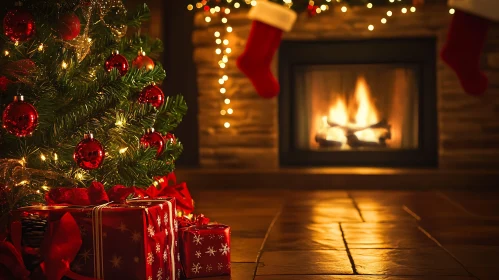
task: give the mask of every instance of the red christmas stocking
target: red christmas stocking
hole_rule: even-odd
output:
[[[262,1],[258,1],[256,6],[251,9],[248,14],[249,18],[253,20],[252,27],[243,53],[237,60],[237,66],[250,80],[259,95],[264,98],[271,98],[278,95],[280,88],[279,83],[270,70],[271,62],[275,53],[280,45],[283,31],[290,31],[297,17],[296,13],[284,6],[270,2]]]
[[[452,19],[447,38],[447,41],[441,53],[441,57],[456,73],[464,90],[471,95],[482,95],[486,90],[488,86],[488,80],[484,73],[480,70],[479,62],[491,20],[499,20],[499,1],[495,0],[449,0],[449,5],[455,8],[456,12]]]

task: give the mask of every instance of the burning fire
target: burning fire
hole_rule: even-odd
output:
[[[339,97],[329,110],[329,116],[322,116],[321,123],[318,133],[328,141],[342,142],[342,149],[347,142],[345,129],[353,129],[365,127],[375,124],[379,122],[378,112],[371,97],[369,88],[364,77],[359,77],[356,82],[354,98],[348,105],[344,98]],[[354,133],[360,141],[378,142],[380,134],[376,129],[363,129]]]

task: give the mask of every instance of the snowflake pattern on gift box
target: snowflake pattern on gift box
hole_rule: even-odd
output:
[[[81,236],[83,236],[83,237],[87,235],[87,230],[85,226],[86,225],[80,225],[79,227]]]
[[[225,235],[223,234],[219,234],[218,237],[219,240],[223,240],[225,237]]]
[[[210,234],[209,237],[209,239],[214,239],[215,237],[215,235],[214,234]]]
[[[168,236],[169,234],[167,229],[163,230],[165,231],[165,235]]]
[[[133,232],[131,237],[133,242],[137,242],[141,241],[141,234],[138,232]]]
[[[148,228],[148,234],[150,237],[154,237],[155,233],[154,228],[152,225],[149,225]]]
[[[168,254],[166,249],[163,254],[163,261],[166,263],[168,259]]]
[[[159,206],[162,211],[163,209],[163,204],[160,204]]]
[[[148,265],[152,265],[154,261],[154,256],[152,252],[149,252],[147,256],[147,263]]]
[[[155,250],[156,248],[156,253],[158,253],[159,254],[161,250],[160,245],[159,243],[156,243]]]
[[[201,252],[200,251],[196,251],[195,255],[196,255],[197,258],[201,258]]]
[[[159,215],[158,214],[157,221],[158,227],[161,227],[161,219]]]
[[[178,232],[178,223],[176,219],[175,218],[174,224],[175,232]]]
[[[228,255],[228,254],[230,251],[230,249],[227,243],[222,243],[221,245],[222,247],[218,250],[220,251],[222,255]]]
[[[147,280],[153,280],[152,276],[148,276]]]
[[[215,256],[216,250],[215,252],[214,247],[210,246],[205,253],[209,255],[210,256]]]
[[[198,234],[194,234],[193,243],[198,244],[196,245],[201,245],[202,243],[203,237],[202,237]]]
[[[212,270],[211,264],[210,266],[209,264],[206,266],[206,270],[207,272],[211,272]]]
[[[178,241],[176,239],[175,241],[175,247],[179,246],[178,245]]]
[[[126,224],[125,224],[122,222],[121,222],[119,227],[117,228],[122,232],[124,232],[128,230]]]
[[[157,276],[157,280],[162,280],[163,278],[163,272],[162,268],[159,268],[156,275]]]
[[[193,263],[193,267],[191,269],[192,272],[196,274],[198,274],[202,268],[203,267],[199,264],[201,263]]]
[[[223,266],[223,264],[222,263],[218,263],[218,267],[217,265],[218,270],[222,270]]]
[[[178,253],[177,255],[177,259],[180,263],[180,253]]]
[[[163,217],[164,225],[167,226],[168,225],[169,217],[168,219],[168,215],[166,212]]]

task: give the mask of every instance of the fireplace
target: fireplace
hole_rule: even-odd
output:
[[[279,77],[281,85],[281,94],[279,100],[279,149],[281,165],[322,166],[379,166],[432,167],[437,166],[436,76],[436,40],[432,38],[418,38],[416,39],[387,39],[352,41],[317,41],[313,42],[285,41],[281,46],[279,54]]]

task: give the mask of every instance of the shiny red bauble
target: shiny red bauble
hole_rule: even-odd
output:
[[[79,35],[81,28],[81,24],[80,20],[76,14],[74,13],[68,13],[60,17],[57,29],[62,39],[67,41],[71,40],[75,38]]]
[[[140,69],[143,68],[147,70],[151,70],[154,69],[155,65],[154,61],[149,57],[145,54],[146,53],[141,51],[137,54],[139,55],[132,61],[132,66]]]
[[[129,64],[127,59],[122,55],[120,55],[118,51],[116,51],[109,57],[108,57],[105,63],[105,68],[109,73],[112,69],[116,68],[119,72],[121,76],[123,76],[128,72],[129,68]]]
[[[102,145],[98,140],[94,139],[92,133],[86,133],[83,140],[77,144],[73,156],[73,158],[79,167],[83,169],[89,170],[99,168],[103,161],[105,157],[105,153],[104,149]]]
[[[176,144],[176,136],[175,138],[174,134],[170,133],[167,133],[164,137],[166,141],[167,142],[171,142],[172,144]]]
[[[3,20],[3,24],[4,34],[11,40],[15,42],[22,42],[26,41],[30,39],[34,36],[35,32],[35,23],[33,15],[28,10],[18,7],[9,11],[8,11]]]
[[[158,132],[155,132],[153,128],[148,128],[150,129],[147,129],[145,134],[141,137],[140,141],[141,145],[145,148],[153,147],[157,149],[157,151],[156,156],[157,156],[161,155],[164,150],[165,146],[165,140],[162,135]]]
[[[309,16],[312,17],[317,15],[317,9],[319,9],[319,6],[313,5],[308,5],[307,7],[307,11]]]
[[[14,101],[7,106],[4,111],[2,117],[2,125],[9,133],[14,135],[18,137],[23,137],[31,135],[36,128],[38,124],[38,113],[35,107],[29,103],[24,101],[23,96],[15,96]]]
[[[143,89],[138,99],[139,103],[148,103],[157,108],[164,104],[165,96],[162,90],[158,86],[153,84],[148,86]]]

